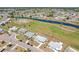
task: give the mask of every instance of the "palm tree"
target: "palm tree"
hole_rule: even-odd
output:
[[[11,18],[15,18],[14,17],[13,11],[12,13],[9,13]]]

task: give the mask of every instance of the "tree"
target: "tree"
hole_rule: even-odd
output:
[[[47,16],[49,17],[53,17],[53,13],[55,12],[52,11],[50,12],[49,12]]]
[[[6,41],[2,41],[1,44],[4,44],[5,42]]]
[[[32,18],[31,14],[29,17]]]
[[[11,13],[9,13],[12,19],[13,17],[14,19],[14,15],[13,12]]]

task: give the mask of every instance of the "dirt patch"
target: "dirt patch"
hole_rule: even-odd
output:
[[[65,31],[74,32],[76,31],[76,28],[74,28],[67,26],[59,26],[59,28]]]

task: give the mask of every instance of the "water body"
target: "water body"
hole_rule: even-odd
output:
[[[17,18],[22,18],[27,19],[25,18],[29,19],[36,20],[38,21],[51,23],[64,25],[66,26],[70,26],[75,28],[79,28],[79,25],[76,25],[68,23],[62,22],[51,20],[39,19],[35,18],[23,17],[14,17]]]

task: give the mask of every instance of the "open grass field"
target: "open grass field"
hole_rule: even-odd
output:
[[[28,23],[20,23],[13,21],[7,24],[5,28],[8,27],[14,26],[21,27],[25,28],[33,32],[34,32],[46,35],[52,38],[54,37],[67,44],[79,50],[79,29],[74,29],[74,32],[68,31],[66,31],[58,27],[61,27],[63,25],[53,24],[42,22],[37,21],[33,20]]]
[[[78,44],[79,40],[79,29],[75,29],[74,32],[69,31],[71,32],[63,30],[58,27],[62,25],[52,24],[41,22],[35,21],[30,23],[25,27],[29,28],[29,30],[35,32],[45,34],[52,37],[50,38],[54,37],[53,36],[57,38],[61,41],[77,49],[79,49],[79,42]],[[28,26],[29,25],[31,26]]]

